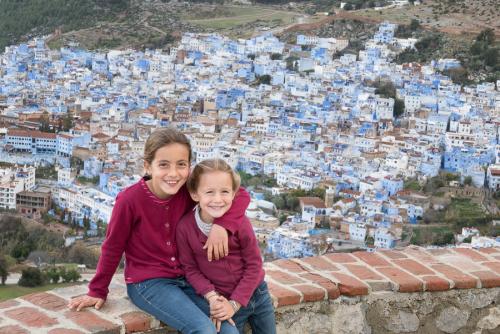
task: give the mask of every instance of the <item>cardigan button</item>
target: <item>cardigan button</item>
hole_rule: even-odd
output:
[[[171,261],[175,261],[177,259],[175,257],[171,257]]]

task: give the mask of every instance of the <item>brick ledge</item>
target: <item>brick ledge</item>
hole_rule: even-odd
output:
[[[444,291],[454,289],[475,289],[500,287],[500,248],[485,248],[477,250],[468,248],[426,249],[412,246],[400,251],[384,250],[374,253],[360,252],[327,254],[323,256],[288,260],[279,260],[265,264],[267,281],[277,308],[305,303],[336,299],[340,296],[364,296],[381,291],[391,291],[396,293]],[[129,302],[125,295],[125,284],[122,278],[115,278],[110,287],[110,294],[107,302],[101,311],[90,309],[81,312],[69,311],[66,306],[70,298],[86,293],[86,286],[80,286],[58,289],[49,292],[37,293],[0,303],[0,334],[48,333],[54,334],[107,333],[128,333],[141,332],[162,327],[157,320],[139,310]]]

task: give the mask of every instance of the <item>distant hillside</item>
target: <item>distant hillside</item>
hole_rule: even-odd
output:
[[[129,5],[129,0],[35,0],[0,0],[0,51],[7,45],[17,43],[23,40],[53,32],[56,28],[60,28],[63,32],[75,30],[95,25],[101,21],[110,21],[115,20],[117,14],[127,9]]]

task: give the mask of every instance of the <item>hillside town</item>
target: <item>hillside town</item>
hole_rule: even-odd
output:
[[[469,192],[500,189],[500,91],[500,81],[462,87],[441,72],[461,66],[456,59],[438,59],[428,64],[396,64],[392,61],[398,53],[415,45],[416,39],[395,38],[396,24],[383,23],[359,55],[341,52],[350,44],[348,40],[297,35],[295,44],[285,44],[269,32],[253,38],[233,40],[216,34],[185,33],[178,44],[167,52],[160,50],[114,50],[104,53],[82,50],[75,44],[50,51],[46,38],[37,38],[28,43],[6,47],[0,58],[0,162],[0,208],[35,217],[53,213],[56,206],[66,212],[65,219],[90,226],[86,233],[94,235],[98,225],[109,221],[115,197],[121,190],[137,181],[143,173],[142,153],[146,138],[156,127],[175,126],[191,139],[195,163],[208,158],[221,157],[242,173],[273,178],[274,186],[248,189],[253,198],[247,212],[259,239],[269,253],[282,258],[309,256],[337,250],[392,248],[404,240],[403,227],[408,224],[419,224],[426,211],[436,206],[428,195],[405,189],[405,181],[412,180],[421,184],[443,172],[459,174],[458,185],[468,179],[469,186],[456,191]],[[324,198],[313,196],[298,197],[300,209],[281,220],[276,207],[263,193],[262,188],[275,197],[296,188],[308,191],[324,188]],[[470,238],[473,247],[500,246],[500,240],[480,236],[477,229],[464,228],[459,238]],[[35,170],[54,170],[54,180],[42,177],[35,181]]]

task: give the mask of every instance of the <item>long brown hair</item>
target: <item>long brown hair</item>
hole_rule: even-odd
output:
[[[189,162],[191,162],[192,152],[191,145],[188,138],[184,134],[177,130],[173,128],[159,128],[152,132],[146,141],[144,149],[144,161],[151,165],[154,159],[157,150],[167,145],[176,143],[181,144],[186,146],[189,152]]]

